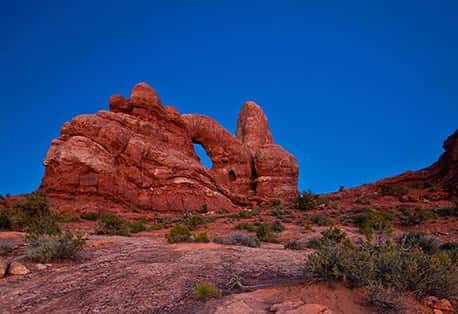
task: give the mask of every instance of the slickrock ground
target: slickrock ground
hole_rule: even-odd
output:
[[[201,303],[192,299],[192,287],[198,280],[206,280],[229,290],[233,278],[242,278],[243,285],[268,285],[301,280],[304,262],[307,252],[284,250],[281,245],[268,245],[257,249],[235,246],[224,246],[216,244],[167,244],[163,238],[153,237],[114,237],[91,236],[79,262],[53,264],[42,270],[37,269],[36,264],[26,264],[33,272],[24,276],[11,276],[0,280],[0,313],[193,313],[204,312]],[[1,233],[1,238],[20,242],[20,234]],[[16,254],[21,255],[21,248]]]

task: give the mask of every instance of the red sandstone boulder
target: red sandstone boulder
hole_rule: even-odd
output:
[[[257,104],[249,102],[243,107],[239,121],[240,137],[236,137],[211,118],[200,115],[181,115],[177,109],[171,106],[163,107],[157,93],[145,83],[139,83],[133,89],[129,100],[119,95],[112,96],[109,103],[111,112],[101,111],[93,115],[81,115],[64,124],[59,138],[53,141],[44,162],[45,172],[41,187],[46,190],[52,205],[59,210],[76,210],[113,209],[130,210],[134,209],[177,211],[198,210],[205,206],[213,210],[224,208],[230,209],[251,204],[257,201],[276,199],[289,203],[297,194],[297,162],[291,155],[273,143],[265,115]],[[193,148],[193,143],[201,143],[214,163],[210,170],[203,166]]]

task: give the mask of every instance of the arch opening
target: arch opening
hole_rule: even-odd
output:
[[[213,163],[211,159],[204,148],[201,143],[195,142],[193,143],[194,149],[200,160],[200,162],[205,168],[210,169],[213,167]]]

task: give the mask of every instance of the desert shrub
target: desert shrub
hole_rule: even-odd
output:
[[[299,241],[295,240],[289,240],[284,246],[285,249],[296,250],[300,250],[304,248],[304,244],[303,246]]]
[[[202,281],[195,284],[193,290],[193,295],[195,299],[204,301],[213,298],[219,298],[223,295],[222,294],[221,290],[209,283],[204,281]]]
[[[398,313],[402,309],[403,305],[401,297],[399,293],[395,288],[391,287],[386,287],[382,284],[377,282],[372,282],[367,286],[368,298],[368,303],[376,307],[379,313]]]
[[[202,233],[195,234],[194,237],[194,242],[203,243],[208,243],[209,241],[208,235],[207,232],[200,232]]]
[[[258,247],[260,246],[260,242],[258,238],[256,237],[247,235],[242,233],[237,232],[232,234],[227,238],[223,238],[217,237],[213,240],[213,242],[221,244],[232,245],[238,245],[250,247]]]
[[[350,246],[344,242],[338,243],[330,242],[322,242],[317,251],[310,256],[306,264],[306,270],[312,279],[326,281],[343,281],[351,286],[368,286],[373,282],[379,283],[386,287],[393,287],[401,291],[409,291],[418,297],[429,295],[445,298],[456,295],[458,286],[458,267],[447,254],[441,253],[431,255],[424,252],[417,247],[407,249],[390,242],[385,242],[376,246],[368,244],[357,246]]]
[[[364,197],[360,196],[362,197],[357,197],[354,202],[357,204],[364,205],[370,205],[371,203],[370,199],[366,197]]]
[[[310,219],[313,224],[320,226],[327,226],[331,224],[331,220],[324,214],[323,213],[319,213],[311,216]]]
[[[235,226],[236,231],[237,230],[245,230],[249,232],[255,232],[257,231],[257,227],[254,224],[250,223],[241,223]]]
[[[364,212],[353,216],[353,222],[358,226],[361,233],[366,236],[367,240],[371,240],[375,232],[376,233],[385,233],[390,234],[392,230],[392,219],[391,214],[372,210],[367,210]]]
[[[187,219],[185,223],[187,227],[191,230],[195,229],[197,226],[206,224],[207,222],[205,218],[201,215],[197,214],[193,214]]]
[[[277,232],[282,232],[285,228],[282,222],[278,219],[276,219],[272,224],[272,229],[273,231],[279,233]]]
[[[281,219],[283,216],[283,211],[279,208],[274,208],[270,210],[270,214],[275,217]]]
[[[167,239],[169,243],[186,242],[192,241],[191,240],[191,233],[189,229],[186,225],[180,224],[176,224],[170,231],[166,236]]]
[[[437,241],[432,237],[422,232],[410,232],[408,233],[404,233],[399,240],[400,245],[404,248],[409,250],[415,247],[419,248],[424,252],[428,254],[432,254],[437,253],[439,249],[439,245]]]
[[[256,210],[243,210],[239,212],[232,215],[231,214],[231,218],[238,219],[247,219],[252,217],[258,215],[259,212]]]
[[[166,227],[161,223],[156,223],[152,224],[149,228],[149,230],[153,230],[152,231],[156,230],[160,230]]]
[[[436,217],[436,214],[432,211],[428,210],[418,207],[412,209],[405,207],[400,207],[399,221],[401,225],[415,225],[420,223],[429,219],[432,219]]]
[[[14,203],[11,209],[7,211],[11,227],[14,230],[25,231],[29,233],[44,234],[55,234],[61,232],[56,222],[56,216],[51,212],[46,195],[42,192],[35,192],[28,195],[25,200]]]
[[[308,239],[306,243],[306,247],[312,249],[318,249],[321,245],[321,238],[319,237],[312,237]]]
[[[125,236],[129,235],[129,227],[127,223],[119,217],[113,214],[102,214],[98,219],[96,227],[95,232],[102,235],[118,235]]]
[[[256,235],[259,240],[265,242],[276,242],[275,234],[273,232],[272,224],[265,222],[261,222],[258,226],[257,228]]]
[[[458,217],[458,201],[456,201],[453,206],[449,207],[445,207],[439,208],[433,210],[438,216],[443,217]]]
[[[26,253],[27,257],[36,262],[48,262],[54,260],[74,259],[83,248],[85,241],[81,235],[75,235],[68,231],[62,232],[64,233],[50,235],[46,234],[40,234],[28,235],[26,241]]]
[[[338,191],[341,192],[345,190],[345,187],[341,185],[341,187],[340,185]]]
[[[13,251],[13,247],[12,246],[9,242],[5,241],[0,241],[0,256],[5,256],[9,254]]]
[[[129,223],[129,231],[132,233],[138,233],[146,230],[147,229],[145,225],[146,221],[144,219],[140,219],[140,220],[133,222]]]
[[[440,244],[439,250],[444,253],[448,255],[454,264],[458,264],[458,242],[448,242],[441,245]]]
[[[9,214],[7,209],[0,209],[0,230],[9,230],[12,228],[10,219]]]
[[[96,212],[85,212],[80,215],[80,216],[82,219],[91,221],[95,221],[99,218],[99,214]]]
[[[338,243],[340,243],[346,240],[347,240],[347,236],[345,232],[338,228],[333,226],[332,226],[327,229],[321,232],[323,242],[324,241],[330,241]]]
[[[295,206],[299,209],[304,211],[313,209],[317,206],[316,199],[317,197],[310,191],[312,190],[308,190],[301,193],[295,202]]]
[[[56,217],[57,221],[63,223],[67,223],[76,222],[80,221],[80,217],[78,215],[74,214],[67,214],[61,213],[63,214],[57,214]]]
[[[401,186],[394,185],[390,184],[384,184],[380,186],[379,190],[382,195],[387,196],[402,196],[408,193],[407,189],[405,187]]]
[[[271,205],[270,207],[273,208],[280,207],[282,205],[280,200],[276,199],[274,200],[272,200]]]

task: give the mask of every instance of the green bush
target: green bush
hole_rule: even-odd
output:
[[[76,222],[80,221],[80,217],[78,215],[74,214],[67,214],[63,213],[61,214],[57,214],[56,217],[57,221],[63,223],[67,223]]]
[[[198,214],[193,214],[187,219],[185,224],[186,224],[189,229],[192,230],[196,228],[197,226],[206,224],[207,222],[205,218]]]
[[[138,233],[146,230],[146,226],[145,225],[146,221],[143,219],[137,221],[129,223],[129,229],[131,233]]]
[[[271,224],[270,223],[262,222],[257,227],[256,235],[259,240],[265,242],[276,242],[275,234],[273,233],[273,229]]]
[[[321,245],[321,238],[319,237],[312,237],[308,239],[306,243],[306,247],[312,249],[318,249]]]
[[[285,228],[282,222],[278,219],[276,219],[272,224],[272,229],[273,231],[278,233],[283,231]]]
[[[407,233],[404,233],[399,240],[400,245],[404,248],[409,250],[415,247],[420,248],[424,252],[428,254],[433,254],[439,252],[439,244],[433,237],[429,236],[422,232],[411,232]]]
[[[382,283],[375,282],[371,283],[367,286],[369,304],[374,306],[378,309],[380,313],[399,313],[403,307],[403,303],[400,295],[398,291],[392,287],[385,287]]]
[[[319,213],[311,216],[310,219],[313,224],[320,226],[327,226],[331,224],[331,220],[324,214],[323,213]]]
[[[169,243],[187,242],[191,241],[191,233],[189,229],[186,225],[180,224],[176,224],[170,231],[166,236],[167,239]]]
[[[317,202],[316,201],[317,197],[309,190],[302,193],[300,195],[296,200],[295,205],[298,209],[306,211],[309,210],[313,209],[317,206]]]
[[[83,248],[85,241],[81,235],[74,235],[68,231],[62,232],[64,233],[50,235],[46,234],[37,235],[39,234],[28,235],[26,239],[26,254],[28,258],[34,261],[43,263],[55,260],[74,259]]]
[[[104,214],[99,217],[97,221],[95,232],[101,235],[114,235],[129,236],[129,227],[127,223],[119,217],[113,214]]]
[[[51,212],[46,195],[42,192],[35,192],[28,195],[24,201],[19,201],[13,204],[11,209],[7,211],[7,212],[12,230],[24,231],[36,234],[56,234],[61,231],[56,222],[56,216]]]
[[[237,230],[245,230],[249,232],[255,232],[257,231],[257,227],[254,224],[250,223],[241,223],[235,226],[236,231]]]
[[[448,207],[438,208],[433,210],[438,216],[443,217],[458,217],[458,201],[456,201],[452,207]]]
[[[448,255],[454,264],[458,264],[458,242],[448,242],[441,245],[440,244],[439,250],[444,253]]]
[[[299,241],[295,240],[289,240],[284,246],[285,249],[296,250],[300,250],[304,248],[304,247]]]
[[[222,295],[222,291],[210,283],[203,281],[196,283],[193,289],[193,295],[195,299],[204,301],[213,298],[220,298]]]
[[[252,217],[258,215],[259,212],[256,210],[243,210],[235,214],[231,215],[231,218],[238,219],[247,219]]]
[[[99,214],[96,212],[83,212],[80,217],[85,220],[94,221],[95,221],[99,218]]]
[[[379,189],[380,193],[384,196],[402,196],[407,194],[409,192],[408,191],[405,187],[401,186],[394,185],[390,184],[382,184]]]
[[[258,247],[260,246],[260,242],[258,238],[256,237],[247,235],[242,233],[237,232],[232,234],[227,238],[225,238],[217,237],[213,239],[213,242],[221,244],[232,245],[238,245],[250,247]]]
[[[364,212],[353,216],[353,221],[359,228],[361,233],[366,236],[367,240],[371,240],[375,232],[376,233],[382,233],[391,234],[392,230],[392,216],[388,213],[371,210],[367,210]]]
[[[419,207],[412,209],[404,207],[400,207],[399,221],[401,225],[415,225],[425,221],[429,219],[432,219],[436,217],[436,215],[433,211],[424,209]]]
[[[393,287],[401,291],[408,291],[419,297],[432,295],[442,298],[446,298],[456,295],[458,286],[458,266],[446,253],[428,254],[417,247],[408,249],[390,242],[386,242],[373,246],[367,243],[359,246],[352,246],[344,241],[340,243],[329,241],[322,243],[315,253],[309,256],[306,266],[307,273],[313,279],[323,281],[343,281],[351,286],[368,286],[374,282],[380,283],[385,287]]]
[[[202,233],[195,234],[194,237],[194,242],[203,243],[208,243],[209,241],[208,235],[207,232],[200,232]]]
[[[0,209],[0,230],[11,230],[12,227],[11,224],[10,218],[8,214],[8,210],[6,209]]]

